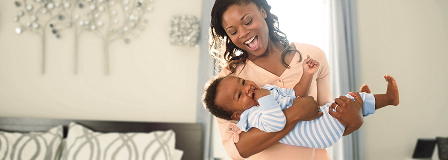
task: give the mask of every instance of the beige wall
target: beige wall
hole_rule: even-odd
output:
[[[360,48],[361,81],[370,85],[374,93],[384,92],[386,84],[381,77],[386,74],[393,75],[398,82],[400,94],[400,105],[396,107],[388,107],[377,111],[375,115],[366,118],[363,126],[364,140],[364,160],[398,160],[412,157],[417,138],[434,138],[438,136],[448,137],[448,88],[448,7],[448,0],[357,0]],[[438,159],[436,156],[432,157]]]
[[[183,14],[196,15],[200,20],[202,0],[154,0],[152,5],[154,10],[145,16],[149,23],[145,25],[145,30],[139,34],[138,38],[132,38],[130,44],[126,44],[121,40],[112,42],[110,46],[111,68],[111,75],[103,75],[103,53],[101,40],[89,33],[81,35],[79,47],[80,59],[80,69],[77,75],[73,75],[73,35],[70,30],[62,31],[62,39],[57,39],[47,30],[47,69],[45,74],[40,74],[41,58],[41,46],[39,36],[30,32],[25,32],[20,35],[14,34],[14,28],[19,25],[11,20],[17,14],[18,10],[14,5],[15,0],[0,0],[0,117],[35,117],[58,118],[93,119],[149,121],[186,122],[195,122],[196,118],[197,84],[199,56],[199,47],[183,47],[171,46],[169,42],[169,29],[172,15]]]

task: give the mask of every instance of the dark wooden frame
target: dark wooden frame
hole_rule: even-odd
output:
[[[149,132],[159,130],[168,130],[170,129],[174,131],[176,136],[176,143],[175,148],[183,151],[182,160],[203,160],[203,151],[204,153],[203,142],[204,137],[201,124],[195,123],[176,123],[154,122],[139,122],[117,121],[108,121],[86,120],[77,120],[55,119],[29,118],[10,118],[0,117],[0,131],[22,132],[39,131],[47,131],[51,128],[60,125],[64,125],[64,137],[66,137],[69,123],[71,122],[75,122],[97,132],[119,132],[123,133],[130,132]]]

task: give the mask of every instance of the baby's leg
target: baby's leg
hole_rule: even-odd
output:
[[[387,82],[388,82],[386,94],[375,94],[375,109],[379,109],[386,106],[391,105],[397,106],[399,103],[399,94],[397,85],[395,79],[389,75],[385,75],[384,77]]]
[[[360,92],[371,93],[370,89],[367,84],[365,84],[361,87]]]

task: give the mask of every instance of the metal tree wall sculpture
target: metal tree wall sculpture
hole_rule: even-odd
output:
[[[79,16],[79,15],[74,14],[77,9],[76,5],[80,3],[81,0],[61,0],[60,3],[56,2],[55,4],[62,7],[62,11],[58,16],[57,21],[52,21],[49,25],[52,34],[58,39],[62,37],[62,31],[68,29],[72,29],[73,33],[74,32],[73,36],[74,40],[73,55],[74,61],[73,66],[74,64],[73,70],[74,74],[78,74],[78,58],[79,60],[78,51],[78,38],[82,32],[82,30],[76,25],[74,23],[75,18]],[[52,3],[51,0],[47,0],[48,3]]]
[[[107,76],[110,72],[109,44],[117,40],[122,39],[127,45],[132,37],[136,38],[139,36],[138,31],[145,31],[145,25],[141,22],[148,23],[147,19],[144,19],[144,15],[154,9],[149,5],[155,0],[61,0],[57,2],[53,0],[34,0],[31,3],[24,0],[21,2],[15,1],[17,7],[24,7],[30,16],[30,22],[21,23],[21,27],[16,28],[16,32],[20,34],[26,29],[36,32],[41,28],[40,34],[45,40],[45,27],[49,26],[56,38],[61,38],[60,32],[65,29],[72,29],[74,33],[74,73],[77,74],[78,70],[78,52],[79,36],[84,33],[92,33],[103,41],[102,47],[104,56],[104,72]],[[45,23],[37,23],[38,16],[46,14],[51,15]],[[23,12],[19,11],[17,16],[13,20],[20,23],[24,16]],[[42,8],[37,10],[43,14],[37,14],[33,12],[34,5],[38,5],[45,9],[45,14]],[[43,66],[42,73],[45,73],[45,61],[43,61]],[[43,56],[45,56],[45,47],[43,47]]]
[[[77,25],[75,24],[75,20],[80,17],[79,16],[76,12],[80,3],[81,0],[62,0],[62,1],[64,8],[63,13],[59,16],[64,17],[64,18],[59,21],[55,22],[51,24],[50,25],[53,35],[54,33],[57,38],[60,38],[62,30],[68,29],[72,29],[73,33],[73,39],[74,37],[73,44],[74,42],[73,49],[73,66],[74,64],[73,69],[74,74],[78,74],[78,70],[79,52],[78,54],[79,45],[78,47],[79,41],[79,37],[82,33],[83,30]]]
[[[75,22],[81,29],[92,33],[103,41],[104,67],[104,72],[107,76],[110,72],[110,58],[109,47],[110,43],[120,39],[124,40],[125,43],[130,43],[131,35],[136,38],[138,37],[138,30],[143,31],[146,27],[141,23],[143,22],[147,23],[148,21],[143,19],[145,14],[152,10],[150,4],[154,0],[101,0],[95,1],[91,0],[87,0],[78,4],[78,8],[84,13],[75,16]]]
[[[19,23],[20,27],[15,28],[15,33],[20,34],[25,31],[29,31],[33,33],[38,34],[41,38],[42,47],[41,50],[42,58],[41,71],[44,75],[46,66],[46,32],[47,28],[52,21],[65,18],[61,14],[64,8],[60,5],[61,3],[57,1],[49,0],[36,0],[30,1],[24,0],[22,1],[15,1],[14,4],[19,9],[16,16],[13,17],[13,21]]]

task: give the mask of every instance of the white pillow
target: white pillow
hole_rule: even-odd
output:
[[[164,131],[156,131],[148,133],[115,133],[117,132],[107,133],[95,132],[80,125],[72,122],[70,125],[68,135],[66,139],[66,143],[63,151],[61,160],[137,160],[144,160],[148,159],[153,160],[172,160],[175,146],[175,134],[172,130]]]
[[[28,133],[8,132],[0,131],[0,159],[15,160],[26,160],[30,159],[39,160],[52,160],[59,159],[56,157],[56,153],[61,143],[62,139],[63,130],[62,126],[58,126],[51,129],[47,132],[32,132]]]
[[[173,160],[181,160],[183,153],[183,151],[178,149],[175,149],[173,155]]]

